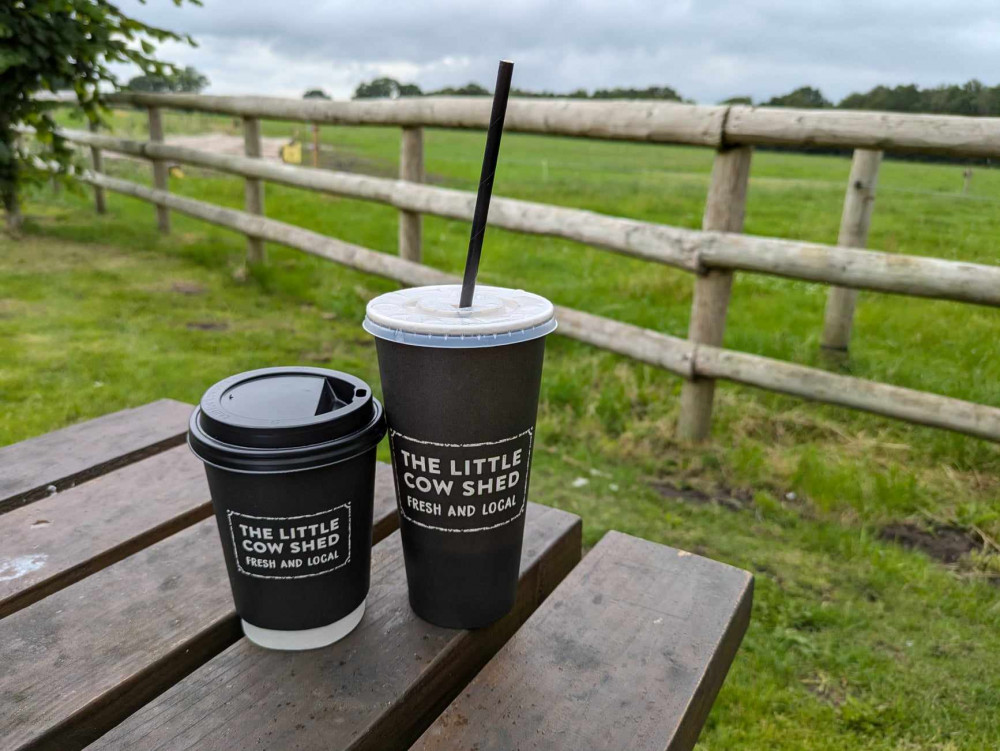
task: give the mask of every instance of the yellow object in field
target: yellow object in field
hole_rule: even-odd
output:
[[[177,165],[174,165],[169,168],[169,173],[170,177],[177,178],[184,178],[184,173],[181,167]]]
[[[289,164],[301,164],[302,160],[302,146],[300,142],[296,141],[293,141],[281,147],[280,153],[282,161]]]

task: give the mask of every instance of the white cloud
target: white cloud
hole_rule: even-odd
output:
[[[140,18],[194,36],[201,46],[195,50],[174,43],[163,48],[163,58],[198,68],[212,80],[212,93],[254,93],[298,96],[307,88],[321,86],[342,99],[360,82],[382,74],[418,83],[425,89],[474,81],[490,86],[499,57],[514,59],[516,87],[562,91],[617,86],[670,85],[688,97],[707,102],[733,95],[771,96],[805,84],[817,86],[833,100],[877,84],[917,83],[925,86],[978,78],[990,83],[1000,57],[996,41],[1000,28],[993,0],[967,0],[959,5],[918,0],[698,0],[514,0],[494,6],[460,0],[383,3],[334,0],[205,0],[205,5],[176,8],[167,0],[153,0],[146,6],[127,0],[124,6]]]

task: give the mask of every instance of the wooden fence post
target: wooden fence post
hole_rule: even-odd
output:
[[[252,117],[243,117],[245,148],[246,157],[261,158],[262,152],[261,132],[259,119]],[[247,213],[258,215],[264,215],[264,185],[262,180],[248,177],[245,181],[245,206]],[[262,264],[266,262],[266,252],[264,241],[259,237],[247,235],[247,261],[248,265]]]
[[[93,191],[94,189],[95,208],[98,214],[106,214],[106,205],[105,192],[104,188],[94,184]],[[91,147],[92,164],[92,168],[95,173],[104,173],[103,156],[102,150],[96,147]],[[89,131],[96,132],[97,128],[97,124],[93,122],[89,122]]]
[[[855,149],[844,204],[837,245],[848,247],[865,248],[867,243],[870,221],[873,208],[879,167],[882,157],[882,150]],[[841,357],[846,355],[849,345],[858,290],[840,287],[831,287],[827,302],[821,346],[828,353]]]
[[[741,232],[743,228],[752,146],[720,149],[716,154],[702,224],[704,230]],[[724,332],[733,275],[729,270],[713,269],[696,277],[688,339],[693,342],[721,346]],[[679,437],[686,440],[702,440],[709,435],[715,384],[714,379],[696,377],[683,383],[678,428]]]
[[[400,166],[400,179],[408,181],[422,183],[424,179],[423,140],[423,129],[419,127],[403,127],[402,132]],[[399,214],[399,253],[402,258],[420,263],[422,256],[422,219],[420,213],[401,210]]]
[[[160,107],[148,107],[149,141],[162,143],[164,139],[164,134]],[[168,179],[168,164],[162,160],[153,160],[153,184],[155,189],[165,191],[169,190]],[[170,232],[170,216],[169,211],[165,206],[157,205],[156,210],[158,228],[160,232],[166,234]]]
[[[319,168],[320,140],[320,128],[318,123],[313,123],[312,127],[313,141],[312,167]]]

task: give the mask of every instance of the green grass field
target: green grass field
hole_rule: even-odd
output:
[[[884,539],[887,528],[926,532],[927,541],[1000,539],[1000,450],[994,444],[730,385],[719,387],[713,441],[697,447],[677,441],[674,430],[680,381],[667,373],[554,336],[546,360],[532,487],[533,498],[582,515],[588,545],[612,528],[693,551],[749,569],[758,577],[751,627],[701,740],[702,749],[978,749],[995,747],[1000,731],[1000,555],[988,542],[949,565]],[[374,347],[359,325],[367,299],[395,285],[272,245],[268,267],[243,273],[244,239],[175,214],[171,237],[157,235],[151,206],[112,194],[107,216],[95,216],[89,195],[39,190],[28,197],[26,236],[0,239],[0,338],[5,356],[0,375],[0,444],[16,441],[86,418],[167,396],[192,402],[214,381],[238,370],[284,363],[321,364],[348,370],[378,384]],[[496,193],[689,227],[699,226],[713,154],[705,149],[569,140],[510,134],[505,137]],[[1000,404],[999,319],[994,309],[862,293],[849,373],[994,405]],[[530,288],[566,305],[682,336],[686,332],[693,278],[681,272],[569,243],[490,230],[480,279]],[[969,195],[961,195],[962,167],[887,161],[882,168],[870,246],[891,251],[997,264],[1000,256],[992,241],[1000,229],[1000,173],[977,168]],[[849,165],[848,159],[761,152],[754,156],[746,230],[751,233],[834,243]],[[818,345],[826,287],[741,273],[734,288],[725,346],[821,367]],[[396,247],[396,213],[385,207],[268,185],[267,215],[391,254]],[[324,128],[325,162],[375,174],[395,172],[399,140],[397,129]],[[430,181],[467,190],[476,186],[482,135],[430,130],[424,139]],[[456,273],[461,268],[469,228],[463,222],[424,219],[425,262]],[[170,186],[178,193],[234,207],[243,205],[242,181],[190,169]],[[237,130],[229,119],[173,113],[166,118],[167,133]],[[116,132],[143,138],[141,117],[127,112],[114,118]],[[115,161],[112,172],[148,182],[148,168]],[[265,135],[289,137],[301,124],[266,123]]]

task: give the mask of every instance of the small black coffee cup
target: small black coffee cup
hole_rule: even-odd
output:
[[[415,614],[438,626],[472,628],[487,626],[509,612],[515,600],[524,527],[530,467],[546,335],[556,328],[553,305],[542,297],[519,290],[478,286],[471,309],[459,309],[459,285],[404,289],[371,300],[363,327],[375,336],[387,417],[410,602]]]
[[[385,433],[384,411],[365,382],[347,373],[317,368],[287,367],[249,371],[218,382],[205,393],[190,419],[188,441],[193,452],[204,462],[237,611],[248,639],[266,648],[294,650],[322,647],[346,636],[362,619],[369,586],[376,447]]]

